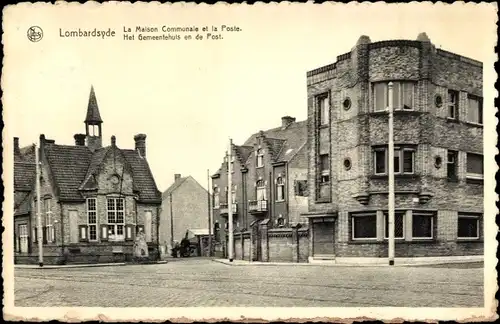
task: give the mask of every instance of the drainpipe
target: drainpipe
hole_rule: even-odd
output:
[[[273,178],[274,168],[275,167],[271,166],[272,170],[273,171],[269,172],[269,179],[270,187],[269,185],[270,195],[270,205],[271,205],[269,209],[269,217],[271,221],[271,226],[272,224],[274,213],[274,206],[273,191],[274,183]]]
[[[290,202],[289,195],[290,197],[289,192],[290,189],[289,184],[289,165],[287,161],[285,169],[286,174],[285,178],[284,176],[285,182],[284,189],[286,193],[286,200],[285,204],[286,208],[286,224],[288,227],[290,223],[289,206]]]
[[[60,215],[61,233],[61,247],[64,263],[66,263],[65,255],[65,251],[64,232],[64,220],[62,207],[60,201],[58,201],[57,204],[59,205]],[[56,243],[57,245],[57,240]]]

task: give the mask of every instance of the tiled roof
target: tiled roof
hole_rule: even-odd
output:
[[[124,154],[132,170],[132,174],[134,186],[134,189],[139,192],[139,200],[146,202],[161,202],[161,194],[157,187],[153,176],[147,160],[140,156],[138,152],[134,150],[128,150],[124,149],[121,150]]]
[[[243,164],[244,164],[253,150],[253,147],[251,146],[240,146],[234,145],[237,157],[240,159],[240,163]]]
[[[111,147],[109,145],[108,147],[100,148],[94,151],[84,180],[80,186],[79,190],[92,189],[96,189],[97,184],[93,177],[98,171],[99,167],[102,163],[107,153]]]
[[[36,179],[36,167],[35,163],[27,162],[14,162],[14,191],[30,191],[33,189],[34,183]]]
[[[285,142],[286,141],[282,139],[268,138],[266,137],[264,140],[269,148],[270,150],[272,160],[276,162],[283,147]]]
[[[45,149],[44,151],[51,170],[54,182],[59,194],[59,198],[63,200],[70,200],[74,199],[79,200],[83,198],[78,189],[84,180],[92,157],[92,153],[87,146],[73,146],[50,144],[45,144]]]
[[[105,155],[109,151],[111,147],[100,148],[93,153],[85,146],[71,146],[51,144],[45,144],[45,153],[52,172],[60,200],[79,200],[83,198],[80,190],[91,189],[95,189],[96,185],[93,181],[93,175],[98,171],[100,166],[104,160]],[[144,202],[160,202],[161,196],[158,190],[147,161],[141,157],[135,150],[119,150],[124,154],[125,158],[131,169],[134,187],[134,190],[138,192],[140,200]]]
[[[86,117],[85,122],[95,122],[102,123],[102,120],[99,111],[96,97],[95,92],[93,87],[92,85],[89,99],[87,113]]]
[[[282,161],[290,161],[306,142],[307,140],[307,121],[302,121],[298,122],[291,123],[287,128],[279,127],[262,132],[267,141],[271,143],[270,147],[273,155],[279,150],[278,154],[274,158],[275,162]],[[260,132],[252,135],[243,145],[252,147],[261,133]],[[280,144],[275,140],[283,140],[282,144]]]
[[[14,196],[14,214],[15,216],[20,215],[24,215],[29,214],[29,213],[31,209],[30,201],[29,196],[30,198],[30,192],[24,191],[15,191]]]

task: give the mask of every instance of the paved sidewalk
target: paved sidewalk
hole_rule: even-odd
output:
[[[306,262],[301,263],[285,262],[260,262],[254,261],[252,262],[244,260],[234,260],[231,262],[227,259],[212,259],[216,262],[232,266],[303,266],[309,266],[332,267],[421,267],[439,265],[461,265],[468,264],[475,265],[484,263],[482,259],[476,258],[478,259],[472,259],[456,261],[438,261],[434,260],[420,263],[398,263],[396,259],[394,266],[390,266],[386,263],[335,263],[335,261],[329,261],[308,263]]]

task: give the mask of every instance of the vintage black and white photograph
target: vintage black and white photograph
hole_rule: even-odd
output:
[[[332,321],[403,319],[407,320],[496,320],[496,184],[495,80],[497,6],[486,3],[343,4],[339,3],[221,4],[86,3],[82,4],[17,4],[3,9],[4,62],[2,70],[4,218],[3,249],[4,317],[13,320],[107,321],[200,320],[303,320],[319,318]]]

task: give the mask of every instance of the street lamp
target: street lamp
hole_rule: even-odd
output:
[[[37,236],[39,252],[39,266],[43,268],[43,238],[41,213],[41,209],[40,178],[41,174],[40,167],[41,164],[39,154],[38,147],[34,143],[35,153],[36,175],[36,196],[37,202],[36,200],[37,225],[38,229],[37,230]]]
[[[388,159],[388,187],[388,201],[388,254],[389,264],[390,266],[394,265],[395,243],[394,223],[395,221],[395,203],[394,180],[394,138],[393,129],[393,83],[389,81],[388,88],[388,119],[389,127],[388,152],[389,150]]]

